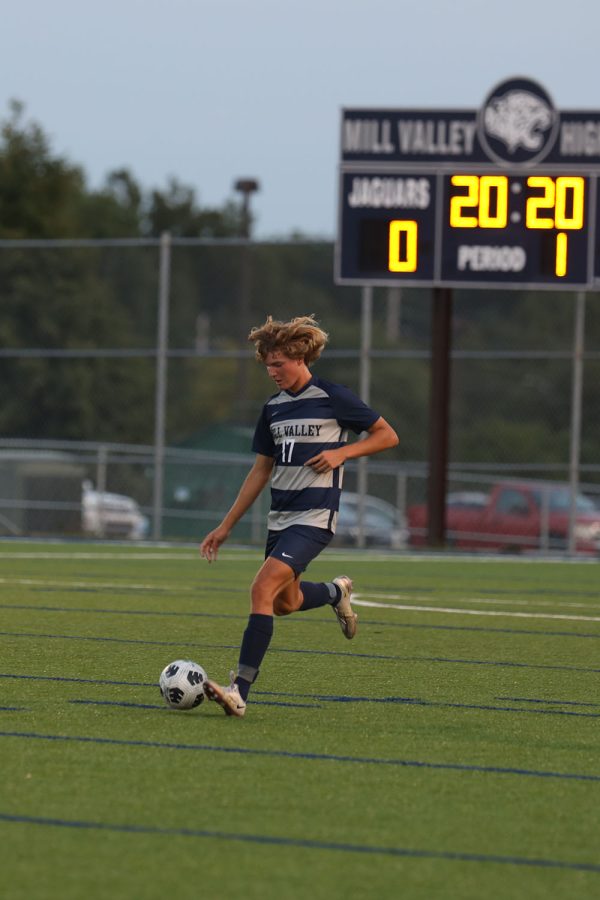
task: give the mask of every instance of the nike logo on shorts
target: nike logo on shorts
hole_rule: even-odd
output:
[[[282,557],[286,558],[293,559],[293,556],[290,555],[282,551]]]

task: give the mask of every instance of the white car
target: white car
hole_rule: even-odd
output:
[[[84,533],[93,537],[138,540],[144,539],[148,533],[149,522],[147,517],[142,514],[138,504],[134,499],[126,495],[94,490],[90,482],[84,482],[82,488],[82,529]]]
[[[363,529],[366,546],[380,546],[395,549],[406,549],[408,541],[408,531],[404,517],[391,503],[367,494],[364,499],[364,510]],[[359,494],[343,491],[341,496],[334,544],[357,545],[359,534]]]

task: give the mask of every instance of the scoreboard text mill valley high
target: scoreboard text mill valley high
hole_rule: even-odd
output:
[[[600,255],[598,219],[600,212],[600,112],[584,110],[558,112],[545,88],[528,78],[513,78],[498,85],[489,93],[480,110],[344,109],[342,115],[335,281],[342,284],[583,290],[600,289]]]

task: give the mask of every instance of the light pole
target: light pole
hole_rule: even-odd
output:
[[[241,193],[242,197],[242,215],[240,236],[245,239],[249,240],[251,236],[251,230],[252,220],[250,210],[250,198],[252,194],[261,189],[258,180],[251,178],[240,178],[235,181],[234,186],[235,190]]]
[[[239,304],[238,311],[238,319],[239,355],[237,371],[236,390],[236,418],[238,422],[245,422],[248,410],[247,337],[249,326],[250,297],[251,293],[251,271],[250,248],[252,221],[250,206],[251,195],[260,189],[259,182],[252,178],[240,178],[235,181],[234,186],[235,190],[240,192],[242,198],[240,236],[244,242],[241,247]]]

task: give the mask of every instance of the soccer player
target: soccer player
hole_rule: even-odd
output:
[[[205,686],[206,696],[220,704],[228,716],[243,717],[251,685],[255,681],[273,634],[273,617],[331,605],[346,639],[354,638],[358,619],[351,606],[352,580],[344,574],[324,583],[300,581],[301,574],[334,537],[344,464],[349,459],[368,456],[397,445],[398,437],[388,422],[345,387],[313,376],[309,368],[320,356],[328,337],[312,316],[297,317],[286,323],[269,318],[261,327],[251,329],[248,340],[254,343],[256,354],[277,386],[277,392],[267,401],[258,420],[252,445],[257,457],[232,506],[219,525],[206,536],[200,546],[201,555],[210,562],[216,560],[219,548],[240,519],[271,480],[271,498],[265,559],[251,586],[251,614],[241,643],[237,673],[231,672],[231,685],[224,687],[209,679]],[[347,444],[348,429],[366,437]]]

